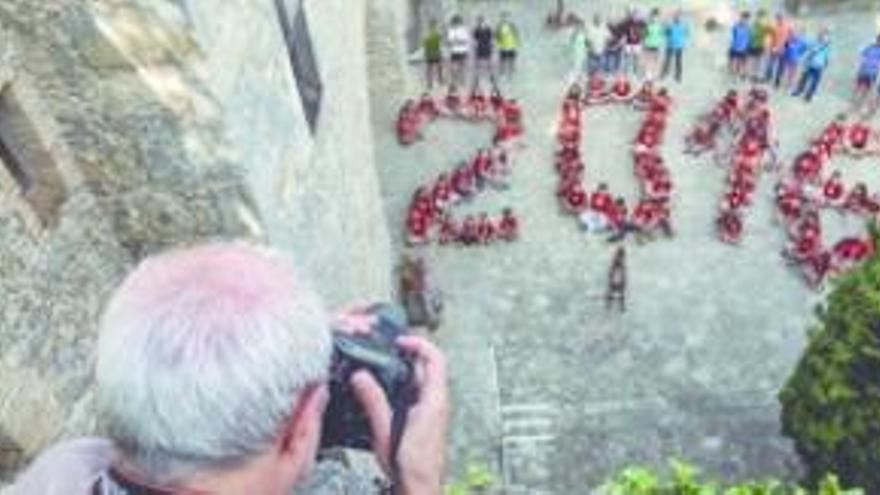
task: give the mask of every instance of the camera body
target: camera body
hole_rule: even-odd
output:
[[[372,433],[365,411],[355,395],[351,385],[351,377],[357,370],[369,371],[383,389],[393,412],[392,430],[392,444],[396,444],[399,440],[408,410],[417,398],[412,357],[395,345],[397,337],[409,334],[405,313],[400,307],[387,304],[379,304],[371,307],[368,312],[376,317],[376,322],[369,335],[354,335],[333,331],[334,348],[329,380],[330,398],[324,417],[323,430],[321,445],[322,449],[338,447],[367,450],[371,449]]]

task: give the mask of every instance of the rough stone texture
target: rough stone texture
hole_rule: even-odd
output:
[[[108,294],[138,259],[162,249],[208,239],[241,237],[261,240],[292,253],[330,305],[388,298],[391,255],[373,160],[366,62],[366,6],[344,0],[308,0],[304,3],[324,88],[323,108],[314,135],[305,121],[273,1],[135,0],[42,2],[34,0],[11,0],[0,3],[0,88],[12,88],[40,143],[52,156],[64,197],[49,226],[43,226],[33,204],[21,197],[5,173],[0,176],[0,298],[3,302],[0,336],[0,429],[29,456],[57,438],[92,432],[91,371],[97,319]]]
[[[605,313],[602,299],[612,250],[603,239],[583,235],[570,217],[559,214],[555,194],[557,180],[552,161],[555,120],[569,67],[568,33],[543,30],[543,12],[531,2],[468,1],[468,19],[482,11],[495,20],[501,10],[510,10],[526,35],[517,78],[502,83],[507,93],[523,102],[527,126],[526,149],[518,162],[509,192],[490,193],[459,209],[457,214],[513,206],[521,215],[524,233],[519,243],[482,249],[428,248],[424,250],[447,294],[447,318],[437,337],[450,355],[454,394],[453,477],[469,462],[486,463],[498,472],[505,494],[581,493],[624,465],[643,463],[661,466],[673,455],[694,460],[716,476],[733,479],[755,475],[793,477],[799,470],[789,442],[779,434],[779,407],[774,396],[799,358],[816,298],[778,256],[785,236],[772,219],[771,191],[776,176],[763,177],[755,207],[749,215],[746,241],[737,249],[717,242],[711,229],[724,174],[704,160],[682,156],[683,136],[697,115],[707,110],[730,85],[724,74],[726,29],[714,34],[696,30],[693,49],[687,54],[685,83],[670,88],[677,102],[663,150],[678,188],[675,204],[676,239],[629,248],[630,310],[624,315]],[[402,149],[386,129],[400,104],[409,94],[376,102],[374,113],[379,166],[395,247],[402,249],[401,227],[412,190],[490,142],[490,128],[444,121],[426,128],[426,141]],[[847,107],[857,50],[873,38],[872,17],[841,13],[831,17],[803,19],[808,30],[830,23],[835,37],[835,59],[819,96],[812,106],[778,93],[772,103],[778,119],[783,155],[787,163],[828,120]],[[613,189],[632,198],[635,186],[628,146],[640,118],[628,109],[591,109],[586,119],[584,143],[588,181],[607,180]],[[689,1],[695,20],[725,15],[731,4],[706,0]],[[856,165],[842,158],[837,163],[851,181],[858,175],[869,178],[873,188],[880,187],[869,160]],[[620,12],[626,2],[568,3],[588,17],[595,8]],[[833,225],[828,217],[829,232],[861,228],[848,220]],[[421,67],[413,67],[408,77],[418,85]]]

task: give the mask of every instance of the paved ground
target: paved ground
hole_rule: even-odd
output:
[[[612,251],[601,239],[586,237],[557,207],[554,195],[556,180],[551,163],[553,127],[569,58],[565,50],[568,34],[542,31],[542,13],[532,2],[496,1],[470,4],[493,17],[502,9],[510,9],[528,37],[519,72],[507,91],[524,102],[528,128],[527,143],[510,192],[486,194],[472,208],[493,211],[512,204],[523,218],[524,236],[518,244],[471,250],[431,248],[426,251],[448,295],[447,321],[437,337],[451,356],[456,409],[453,454],[457,469],[469,461],[487,462],[503,476],[507,493],[577,494],[623,465],[642,462],[661,464],[674,455],[698,461],[714,474],[734,479],[755,473],[789,476],[797,469],[789,443],[779,435],[777,393],[799,357],[816,298],[778,256],[784,237],[773,221],[769,194],[775,178],[765,176],[743,246],[734,249],[715,241],[711,227],[724,171],[679,153],[686,128],[729,87],[713,51],[725,44],[722,38],[699,34],[696,48],[687,56],[686,83],[671,88],[678,103],[664,151],[678,188],[674,216],[678,231],[676,239],[629,249],[631,308],[625,315],[605,313],[600,300]],[[428,129],[426,141],[410,149],[399,148],[389,130],[398,95],[375,115],[383,187],[392,230],[399,234],[407,201],[416,186],[489,142],[490,128],[442,122]],[[871,38],[871,18],[852,15],[832,18],[839,39],[834,73],[819,100],[811,106],[778,94],[773,103],[782,124],[783,154],[791,158],[827,119],[844,108],[850,78],[848,48]],[[635,187],[626,145],[635,131],[638,116],[622,108],[590,112],[584,137],[589,180],[607,180],[616,191],[631,193]],[[853,230],[858,222],[838,222],[828,228]],[[848,168],[865,176],[868,164]]]

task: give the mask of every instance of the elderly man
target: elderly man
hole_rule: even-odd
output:
[[[145,261],[129,276],[113,296],[103,316],[97,354],[96,399],[99,423],[109,438],[77,440],[54,447],[38,459],[11,489],[14,495],[126,495],[139,494],[288,495],[310,474],[321,438],[322,420],[329,396],[326,383],[332,350],[331,320],[321,302],[283,257],[267,249],[243,244],[217,244],[171,252]],[[394,463],[389,457],[392,414],[383,391],[369,373],[359,372],[353,376],[353,387],[371,422],[376,455],[382,466],[396,466],[399,494],[440,494],[448,408],[444,358],[435,346],[420,338],[406,336],[397,343],[415,356],[419,391],[417,403],[410,409]],[[370,326],[363,315],[351,314],[340,324],[359,332]]]

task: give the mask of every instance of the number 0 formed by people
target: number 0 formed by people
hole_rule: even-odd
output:
[[[504,97],[496,87],[490,96],[476,89],[465,99],[453,87],[441,101],[427,95],[418,100],[408,100],[400,111],[397,123],[397,136],[401,145],[410,146],[422,139],[422,127],[438,119],[448,119],[468,123],[492,122],[496,127],[492,143],[449,172],[441,174],[415,191],[408,209],[405,228],[407,245],[414,246],[437,242],[442,245],[457,244],[472,246],[483,246],[500,241],[509,242],[518,238],[519,220],[509,207],[495,217],[485,213],[458,219],[452,215],[452,207],[472,200],[481,193],[491,189],[506,190],[516,154],[520,147],[519,140],[523,133],[522,110],[516,101]]]
[[[555,165],[559,178],[557,193],[562,210],[578,219],[587,232],[610,233],[611,241],[623,241],[630,233],[638,236],[640,241],[653,239],[657,234],[672,236],[671,209],[670,205],[673,189],[671,175],[660,152],[672,101],[664,89],[656,89],[648,82],[636,92],[627,79],[619,78],[610,84],[598,73],[591,78],[585,89],[579,84],[572,85],[564,98],[558,123]],[[632,145],[635,177],[639,185],[640,195],[631,213],[623,197],[614,196],[605,183],[599,182],[589,194],[584,183],[586,168],[581,150],[584,110],[600,105],[614,105],[630,107],[645,114]]]

